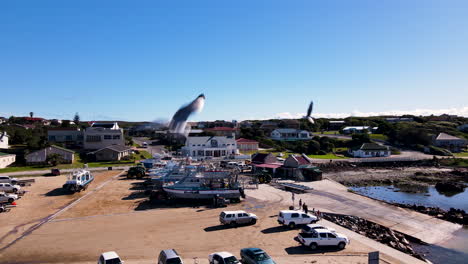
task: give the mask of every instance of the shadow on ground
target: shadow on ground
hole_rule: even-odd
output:
[[[341,251],[342,250],[337,247],[333,247],[331,246],[325,247],[321,247],[315,250],[313,250],[307,247],[300,245],[298,246],[285,248],[285,250],[289,255],[293,255],[312,254],[319,254],[324,253]]]
[[[144,191],[136,191],[138,192],[133,192],[127,196],[122,198],[122,200],[130,200],[141,199],[147,197],[147,196]]]
[[[62,188],[57,188],[55,189],[50,191],[46,193],[45,192],[45,196],[61,196],[68,195],[72,195],[74,194],[70,192],[65,190]]]
[[[283,232],[289,231],[292,229],[289,229],[283,226],[277,226],[273,227],[267,228],[263,230],[261,230],[262,233],[267,234]]]

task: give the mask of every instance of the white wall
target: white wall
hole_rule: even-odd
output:
[[[7,135],[6,135],[1,139],[0,140],[0,149],[8,149],[9,147],[9,139]],[[0,135],[1,137],[1,132]]]
[[[16,158],[16,155],[3,155],[5,156],[0,156],[0,168],[5,168],[11,164],[15,162]]]

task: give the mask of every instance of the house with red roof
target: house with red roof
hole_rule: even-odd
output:
[[[254,140],[242,138],[240,138],[236,140],[237,146],[240,152],[258,151],[259,146],[259,142]]]
[[[291,155],[284,161],[284,165],[282,166],[289,168],[297,168],[302,165],[308,165],[312,164],[312,161],[304,154],[300,155]]]
[[[219,136],[234,137],[234,138],[238,136],[239,134],[239,130],[238,128],[226,127],[212,127],[214,128],[209,128],[203,129],[207,132],[215,133],[214,134],[215,136]]]
[[[300,155],[290,155],[284,162],[283,166],[280,168],[279,173],[286,177],[292,178],[298,180],[311,180],[313,181],[322,179],[322,173],[317,167],[313,166],[312,161],[306,154],[302,154]]]

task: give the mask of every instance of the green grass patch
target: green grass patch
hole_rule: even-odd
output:
[[[388,140],[388,137],[386,135],[380,134],[369,134],[370,138],[373,139],[381,140],[386,141]]]
[[[468,152],[462,152],[458,153],[453,153],[454,156],[459,157],[468,157]]]
[[[152,157],[152,156],[148,151],[140,150],[139,152],[141,153],[139,154],[141,158],[146,159],[151,159]]]
[[[315,133],[317,134],[332,135],[340,135],[339,131],[322,131],[324,132]]]
[[[338,156],[332,153],[329,153],[325,155],[306,155],[310,158],[317,159],[346,159],[349,157],[339,156]]]

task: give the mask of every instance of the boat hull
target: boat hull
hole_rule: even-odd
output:
[[[240,199],[241,195],[239,189],[224,189],[202,190],[181,189],[171,188],[166,188],[168,187],[162,189],[167,193],[169,197],[173,198],[186,199],[212,199],[218,195],[219,196],[228,199]]]

